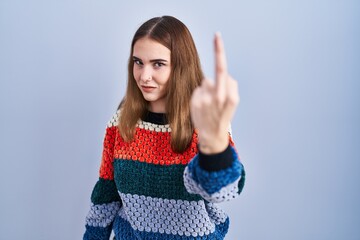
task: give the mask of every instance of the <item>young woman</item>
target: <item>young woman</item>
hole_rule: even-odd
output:
[[[236,152],[228,128],[239,100],[236,81],[231,78],[227,72],[225,54],[221,38],[217,33],[214,43],[215,47],[216,79],[214,84],[203,77],[199,59],[192,37],[186,26],[174,17],[164,16],[151,19],[144,23],[136,32],[132,42],[128,68],[128,82],[126,96],[106,128],[99,179],[94,188],[91,197],[92,205],[86,219],[86,231],[83,239],[109,239],[112,229],[116,239],[132,240],[137,239],[223,239],[228,230],[229,220],[226,214],[215,203],[236,198],[244,186],[245,172]]]

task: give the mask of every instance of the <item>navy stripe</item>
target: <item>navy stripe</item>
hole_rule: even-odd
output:
[[[215,154],[205,154],[200,151],[199,152],[199,166],[203,169],[207,171],[217,171],[225,169],[231,166],[233,162],[237,157],[233,148],[229,145],[228,146],[223,152]]]

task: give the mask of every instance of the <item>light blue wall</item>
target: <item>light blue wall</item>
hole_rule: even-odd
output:
[[[0,239],[62,240],[67,239],[80,239],[84,230],[84,219],[89,207],[90,193],[97,178],[105,126],[124,93],[126,74],[126,65],[131,37],[139,25],[150,17],[162,15],[174,15],[183,21],[194,35],[206,75],[213,76],[212,34],[219,29],[222,33],[226,46],[230,72],[239,82],[241,102],[233,122],[233,132],[239,152],[247,169],[247,181],[242,197],[222,205],[231,215],[231,228],[227,239],[257,240],[261,239],[280,240],[286,239],[299,240],[310,239],[319,240],[360,240],[360,149],[360,96],[360,2],[356,0],[325,0],[181,1],[132,1],[106,1],[0,0],[0,150],[1,154],[0,195]]]

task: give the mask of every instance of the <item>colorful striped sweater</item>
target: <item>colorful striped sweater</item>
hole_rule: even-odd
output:
[[[147,118],[138,122],[134,140],[130,142],[124,142],[118,131],[117,124],[119,111],[117,111],[106,128],[100,172],[100,176],[91,195],[91,208],[86,218],[86,229],[83,240],[108,240],[113,229],[116,240],[151,239],[181,239],[222,240],[229,229],[229,219],[225,212],[218,207],[216,203],[232,199],[238,196],[242,190],[245,178],[245,172],[236,152],[230,135],[230,145],[224,152],[213,155],[206,155],[198,152],[197,143],[197,134],[193,133],[193,139],[187,150],[182,153],[174,153],[169,145],[171,129],[168,124],[165,124],[163,115],[150,112]]]

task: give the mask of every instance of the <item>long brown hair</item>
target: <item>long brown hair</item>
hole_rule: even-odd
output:
[[[134,138],[135,128],[138,120],[146,115],[149,103],[144,99],[140,90],[137,85],[133,75],[133,68],[134,64],[133,57],[133,49],[137,40],[146,37],[156,41],[168,48],[171,52],[171,73],[167,88],[166,103],[166,116],[171,128],[171,139],[170,144],[174,152],[184,152],[191,142],[194,129],[191,121],[190,110],[190,100],[193,90],[200,85],[203,75],[198,54],[192,37],[188,29],[182,22],[175,18],[170,16],[154,17],[142,24],[136,32],[132,40],[131,49],[128,65],[128,78],[126,94],[120,107],[121,111],[118,127],[121,135],[125,141],[130,141]]]

